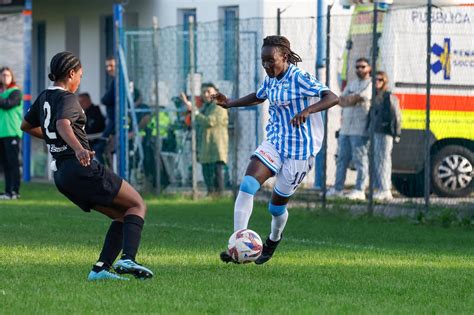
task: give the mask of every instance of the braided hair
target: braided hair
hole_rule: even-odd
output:
[[[282,54],[287,56],[288,62],[292,64],[297,65],[298,62],[302,62],[302,60],[300,56],[296,53],[291,50],[289,41],[286,37],[277,35],[272,35],[274,36],[268,36],[264,38],[262,47],[269,46],[274,47],[279,50]]]
[[[68,75],[71,70],[78,71],[82,66],[79,58],[70,52],[60,52],[55,55],[51,60],[50,65],[50,72],[47,77],[52,81],[60,81],[65,79]]]

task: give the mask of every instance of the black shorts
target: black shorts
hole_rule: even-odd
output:
[[[57,171],[54,172],[54,181],[59,191],[75,204],[80,207],[83,211],[90,212],[94,206],[111,206],[113,200],[117,195],[122,184],[123,179],[105,167],[94,159],[89,166],[85,167],[80,164],[78,160],[74,158],[56,160]]]

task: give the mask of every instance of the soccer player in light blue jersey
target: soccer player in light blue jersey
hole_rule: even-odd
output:
[[[312,75],[297,67],[296,63],[302,61],[299,55],[292,51],[288,39],[282,36],[269,36],[264,39],[261,54],[262,65],[267,75],[257,92],[232,101],[220,93],[213,96],[217,104],[225,108],[252,106],[263,103],[266,99],[270,102],[269,111],[270,116],[266,129],[266,139],[256,150],[252,156],[239,190],[234,209],[234,231],[246,229],[253,209],[253,202],[254,196],[264,182],[272,176],[276,176],[276,181],[271,199],[268,208],[272,216],[271,232],[264,244],[262,254],[254,263],[262,264],[270,260],[281,239],[283,230],[286,224],[288,217],[287,205],[290,198],[313,166],[314,158],[321,148],[324,132],[321,112],[337,104],[339,98],[323,84],[315,79]],[[234,262],[234,258],[225,250],[220,256],[223,262]]]

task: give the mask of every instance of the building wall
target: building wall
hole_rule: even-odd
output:
[[[172,26],[183,23],[178,10],[187,9],[196,9],[196,22],[207,22],[219,20],[222,16],[221,7],[238,6],[238,14],[240,19],[263,18],[261,28],[264,35],[276,34],[276,24],[277,8],[285,9],[282,15],[281,33],[289,38],[294,44],[292,48],[301,55],[304,61],[300,66],[309,72],[314,73],[315,61],[316,34],[308,34],[304,25],[297,27],[290,21],[284,22],[290,18],[301,17],[313,17],[313,19],[307,19],[308,23],[316,23],[316,1],[310,0],[277,1],[273,0],[165,0],[158,1],[151,0],[130,0],[125,7],[125,20],[131,25],[143,28],[151,27],[153,23],[153,16],[157,17],[159,27]],[[114,0],[89,1],[33,0],[33,22],[43,21],[46,25],[46,50],[45,54],[46,64],[44,71],[46,86],[50,83],[47,78],[49,61],[54,54],[67,48],[66,42],[73,43],[72,47],[78,47],[78,54],[82,61],[84,69],[84,75],[80,91],[90,93],[94,102],[99,103],[100,97],[104,92],[104,85],[105,79],[103,41],[104,37],[103,18],[112,14]],[[333,158],[336,146],[331,129],[328,179],[331,183],[333,179]],[[71,20],[77,20],[79,32],[77,38],[67,38],[67,19],[74,26]],[[261,135],[267,119],[267,106],[261,108]],[[33,75],[33,97],[36,97],[35,92],[44,87],[39,87]],[[37,65],[33,64],[33,72],[39,71]],[[260,79],[265,76],[260,66]],[[36,45],[33,41],[33,53]],[[257,43],[259,47],[261,39]]]

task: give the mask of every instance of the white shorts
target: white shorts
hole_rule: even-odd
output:
[[[276,180],[274,190],[278,195],[285,197],[291,197],[313,166],[314,160],[312,156],[306,160],[282,159],[280,155],[277,151],[274,145],[267,141],[264,141],[256,150],[253,156],[257,157],[261,161],[271,170],[276,174]]]

